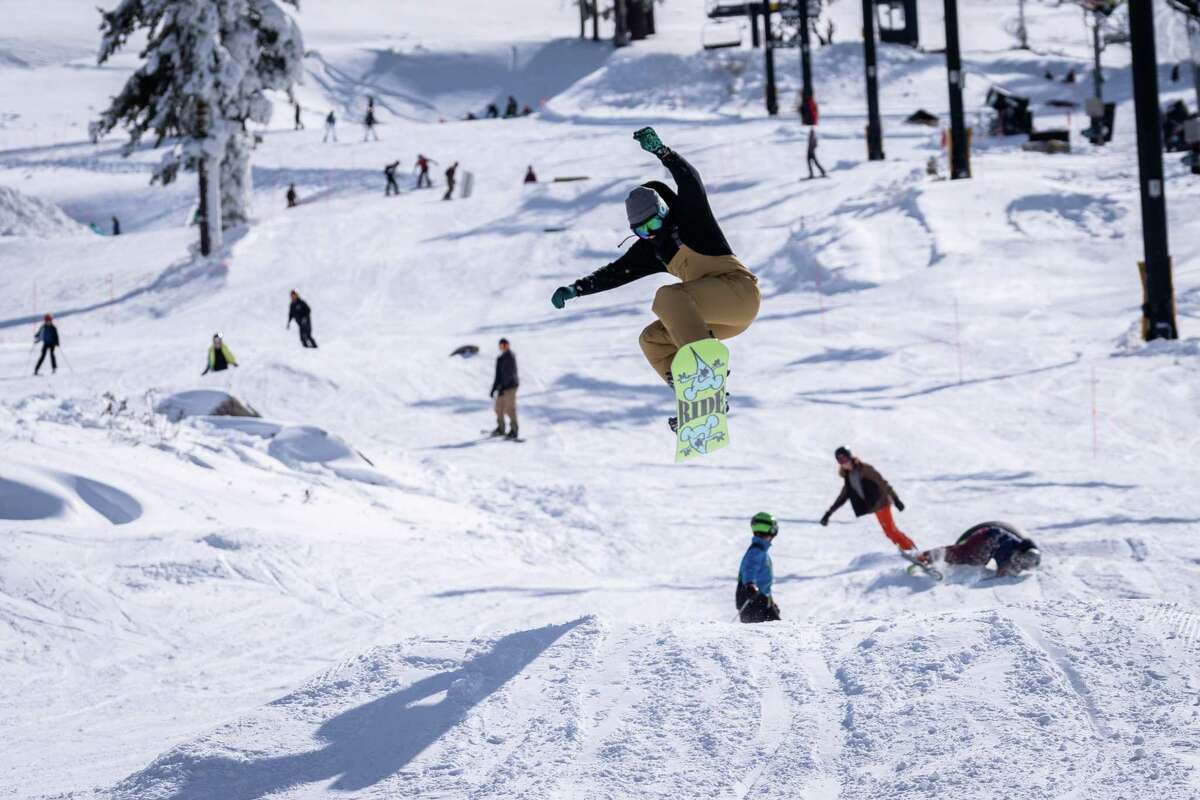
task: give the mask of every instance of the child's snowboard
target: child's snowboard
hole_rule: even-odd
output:
[[[677,403],[676,462],[697,457],[727,446],[729,442],[726,411],[726,384],[728,369],[728,349],[719,341],[711,338],[690,343],[679,350],[672,363],[672,372]]]

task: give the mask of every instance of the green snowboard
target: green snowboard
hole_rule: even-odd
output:
[[[690,343],[679,350],[672,363],[672,372],[677,403],[677,419],[676,462],[708,454],[729,444],[726,409],[726,384],[729,354],[727,347],[717,340],[711,338]]]

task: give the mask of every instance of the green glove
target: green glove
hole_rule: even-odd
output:
[[[552,297],[552,303],[555,308],[562,309],[565,305],[566,301],[576,297],[578,293],[575,287],[572,285],[560,287],[555,291]]]
[[[645,127],[633,133],[633,136],[644,150],[653,154],[661,158],[671,151],[662,142],[658,135],[652,127]]]

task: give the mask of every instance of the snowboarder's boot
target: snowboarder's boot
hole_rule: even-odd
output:
[[[668,424],[671,430],[676,433],[678,432],[678,420],[676,416],[672,416],[668,418]]]
[[[489,435],[492,437],[498,437],[505,436],[506,432],[503,423],[500,423]]]
[[[505,438],[510,440],[514,440],[518,439],[518,425],[514,424],[507,434]]]

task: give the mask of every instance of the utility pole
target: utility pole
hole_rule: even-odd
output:
[[[594,42],[600,42],[599,25],[599,10],[598,8],[599,0],[591,0],[592,16],[592,38]]]
[[[1100,11],[1093,11],[1093,37],[1094,67],[1093,74],[1094,100],[1089,105],[1090,115],[1092,122],[1092,135],[1091,140],[1094,145],[1102,145],[1105,141],[1104,124],[1103,77],[1101,64],[1102,42],[1101,36],[1103,17]]]
[[[1019,0],[1019,6],[1018,31],[1019,49],[1029,50],[1027,27],[1026,23],[1025,8],[1026,0]]]
[[[809,6],[810,0],[799,0],[800,47],[802,78],[802,88],[800,108],[800,112],[802,123],[808,125],[814,125],[817,121],[813,112],[813,91],[810,46],[810,31]]]
[[[586,0],[577,0],[580,12],[580,39],[586,39],[586,31],[587,13]]]
[[[778,115],[777,85],[776,87],[773,39],[771,24],[771,5],[770,0],[762,0],[762,9],[764,34],[763,38],[765,55],[766,89],[766,103],[767,113],[771,116]]]
[[[862,0],[864,47],[864,54],[868,108],[867,144],[869,161],[883,160],[885,156],[883,148],[879,106],[875,40],[874,0]]]
[[[758,11],[754,2],[747,2],[745,6],[747,10],[747,15],[749,19],[752,36],[752,48],[755,49],[759,48],[760,42],[758,24]]]
[[[1137,129],[1139,171],[1144,249],[1142,269],[1144,293],[1142,336],[1148,341],[1160,338],[1174,339],[1178,337],[1172,279],[1172,265],[1169,251],[1163,165],[1153,4],[1148,0],[1134,0],[1129,6],[1133,83]]]
[[[614,37],[614,46],[618,48],[625,46],[629,43],[629,39],[627,17],[626,0],[615,0],[613,9],[614,13],[615,28]]]
[[[946,59],[948,74],[951,128],[949,144],[950,150],[950,179],[965,179],[971,177],[969,158],[970,145],[966,133],[962,92],[964,81],[961,61],[957,9],[957,0],[944,0],[944,9],[946,36]]]

